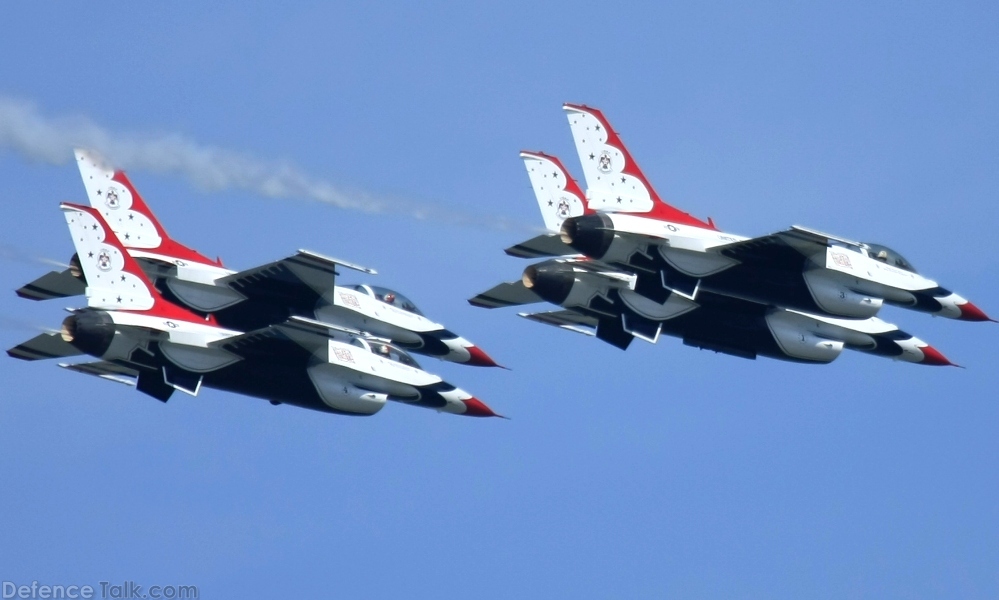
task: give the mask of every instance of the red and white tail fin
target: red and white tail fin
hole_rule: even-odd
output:
[[[581,105],[566,104],[562,107],[566,111],[587,186],[586,196],[589,208],[599,211],[637,213],[642,213],[652,218],[708,229],[715,229],[712,223],[702,221],[666,203],[661,199],[638,166],[619,137],[599,110]]]
[[[99,211],[126,248],[149,251],[192,262],[208,264],[218,264],[194,250],[180,244],[170,237],[123,171],[114,169],[103,157],[93,150],[75,149],[75,155],[91,206]]]
[[[585,196],[578,184],[571,176],[558,158],[539,152],[521,151],[520,156],[524,161],[546,228],[553,232],[559,232],[563,221],[570,217],[594,213],[586,205]]]
[[[201,317],[169,302],[163,298],[136,261],[123,246],[100,212],[92,207],[64,203],[60,205],[70,231],[87,283],[86,295],[89,307],[110,310],[140,311],[174,319],[192,321],[205,321]]]

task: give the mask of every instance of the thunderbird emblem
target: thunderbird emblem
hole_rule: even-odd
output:
[[[564,198],[561,198],[557,208],[557,212],[558,216],[564,219],[568,217],[570,213],[570,206],[568,201]]]
[[[360,304],[357,298],[352,294],[347,294],[340,291],[339,295],[344,305],[356,308],[360,308]]]
[[[100,270],[105,271],[111,271],[111,257],[107,250],[103,250],[99,255],[97,261],[97,265]]]
[[[849,257],[847,254],[836,252],[832,252],[831,255],[833,260],[835,264],[841,267],[848,268],[853,268]]]
[[[599,156],[598,166],[599,170],[604,173],[608,173],[611,172],[611,157],[609,152],[605,151]]]
[[[117,193],[114,189],[109,189],[105,196],[105,202],[108,207],[112,209],[116,209],[120,207],[120,201]]]
[[[337,359],[342,362],[347,362],[354,363],[355,361],[350,350],[343,348],[334,348],[334,353]]]

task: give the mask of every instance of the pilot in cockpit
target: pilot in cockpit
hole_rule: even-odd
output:
[[[910,262],[898,253],[887,246],[876,244],[863,244],[867,247],[869,256],[881,262],[900,269],[914,273],[917,272]]]

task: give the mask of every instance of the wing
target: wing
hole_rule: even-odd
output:
[[[250,299],[272,299],[283,303],[292,302],[302,302],[312,307],[316,300],[326,292],[333,289],[337,272],[337,265],[374,275],[375,270],[306,250],[299,250],[295,255],[273,262],[235,273],[217,280],[217,284],[227,286]]]
[[[828,247],[835,244],[849,247],[859,252],[861,248],[860,243],[827,234],[799,226],[793,226],[788,230],[764,236],[713,247],[709,251],[721,254],[745,264],[765,264],[777,268],[786,268],[801,269],[809,259],[815,260],[818,264],[825,265],[825,254]]]
[[[308,359],[316,352],[327,348],[330,339],[348,343],[354,337],[365,337],[369,339],[382,339],[366,336],[358,331],[332,324],[293,315],[284,322],[210,343],[209,346],[223,349],[237,356],[248,359],[257,358],[287,362],[295,362]]]

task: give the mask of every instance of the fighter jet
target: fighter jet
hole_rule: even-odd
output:
[[[702,290],[689,294],[657,287],[658,279],[632,267],[623,268],[576,253],[551,237],[543,236],[507,251],[521,257],[546,253],[564,255],[526,267],[520,281],[503,283],[469,300],[472,305],[488,308],[546,302],[560,306],[566,310],[536,313],[519,313],[524,318],[592,336],[625,350],[635,337],[656,344],[661,334],[682,338],[684,344],[747,358],[766,357],[806,363],[828,363],[838,357],[844,348],[918,364],[952,365],[940,352],[919,339],[875,317],[852,319],[811,314]],[[557,158],[540,153],[521,152],[546,227],[555,231],[565,220],[596,214],[586,203],[582,190]]]
[[[660,301],[673,292],[694,299],[703,293],[712,293],[810,313],[853,318],[874,317],[885,303],[939,316],[969,321],[992,320],[974,304],[918,273],[910,262],[887,246],[854,241],[799,226],[766,236],[751,238],[720,232],[711,219],[703,221],[662,201],[601,111],[590,107],[568,104],[564,105],[588,187],[583,201],[587,214],[570,214],[558,224],[557,234],[553,232],[508,249],[508,253],[519,256],[561,256],[559,242],[588,257],[642,275],[642,293]]]
[[[220,325],[235,330],[247,331],[280,322],[291,316],[299,316],[337,324],[391,340],[395,344],[413,352],[474,366],[498,366],[485,352],[470,342],[424,316],[412,301],[399,292],[383,287],[361,284],[349,286],[336,285],[337,266],[373,274],[374,270],[305,250],[285,259],[237,272],[172,239],[125,174],[110,167],[94,151],[76,150],[76,159],[92,206],[100,211],[129,252],[167,298],[200,314],[212,314]],[[79,257],[74,255],[67,269],[61,272],[52,272],[18,290],[18,296],[38,300],[82,294],[87,282],[79,264]]]
[[[197,395],[204,386],[325,412],[349,415],[370,415],[379,412],[389,400],[467,416],[497,416],[489,407],[468,393],[421,369],[411,356],[387,340],[373,338],[330,324],[298,316],[246,333],[221,326],[213,316],[201,316],[172,303],[159,292],[98,211],[91,207],[61,204],[86,282],[87,308],[76,310],[63,322],[61,332],[43,334],[7,351],[11,357],[32,360],[88,354],[101,360],[79,364],[59,364],[68,369],[135,386],[138,390],[164,402],[176,391]]]

